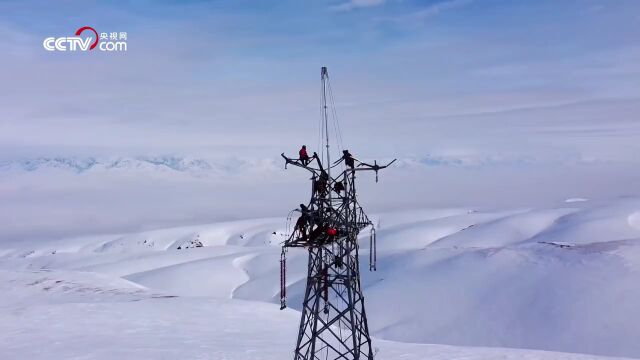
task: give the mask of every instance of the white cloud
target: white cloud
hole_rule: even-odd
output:
[[[385,3],[385,0],[349,0],[349,1],[336,5],[330,7],[330,10],[340,12],[346,11],[350,11],[355,9],[369,7],[379,6]]]
[[[379,19],[388,21],[404,23],[415,23],[440,14],[441,13],[448,10],[460,7],[465,6],[473,2],[475,0],[448,0],[446,1],[440,2],[426,6],[414,12],[397,16],[385,17]]]
[[[474,0],[452,0],[438,3],[428,6],[412,15],[418,18],[424,18],[439,14],[443,11],[463,6],[469,4]]]

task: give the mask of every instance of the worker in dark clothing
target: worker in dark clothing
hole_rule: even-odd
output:
[[[299,159],[302,164],[306,166],[310,162],[310,158],[308,154],[306,149],[306,145],[303,145],[301,149],[299,151]]]
[[[310,214],[309,210],[304,204],[300,204],[300,207],[301,215],[296,222],[294,231],[297,230],[299,231],[303,240],[303,241],[307,241],[307,233],[306,229],[310,219]]]
[[[340,194],[341,192],[345,190],[344,183],[341,181],[339,181],[334,184],[334,189],[333,189],[336,193]]]
[[[310,212],[308,208],[308,207],[303,204],[300,204],[300,209],[302,216],[306,217],[308,220],[309,214],[310,216]]]
[[[330,229],[326,224],[324,225],[320,224],[312,230],[310,231],[309,236],[309,243],[314,244],[320,244],[326,242],[328,236],[334,236],[337,234],[335,229]]]
[[[313,184],[314,188],[314,192],[321,196],[325,194],[327,190],[328,183],[329,177],[327,173],[323,170],[322,170],[320,175],[316,181],[315,179]]]
[[[349,167],[353,170],[355,167],[355,160],[348,150],[343,150],[343,156],[333,164],[337,164],[341,162],[342,161],[344,161],[347,167]]]

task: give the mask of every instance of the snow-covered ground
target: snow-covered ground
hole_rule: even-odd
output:
[[[299,314],[294,311],[279,311],[277,306],[265,303],[202,297],[176,297],[159,294],[139,286],[117,278],[80,272],[44,271],[0,272],[2,293],[9,292],[10,296],[3,296],[1,303],[2,314],[0,346],[0,358],[5,359],[284,359],[291,357],[291,340],[295,338]],[[439,345],[406,344],[376,340],[377,359],[461,359],[474,360],[489,359],[594,360],[603,358],[594,356],[518,350],[455,347]]]
[[[363,282],[370,327],[380,359],[598,359],[596,355],[640,357],[640,290],[637,286],[640,268],[640,198],[628,197],[604,202],[573,198],[557,207],[484,211],[468,208],[389,212],[374,216],[379,235],[378,272],[366,272],[366,244],[363,240]],[[284,218],[265,218],[111,235],[85,236],[53,241],[0,241],[0,358],[5,359],[277,359],[290,357],[295,340],[306,267],[304,251],[289,251],[288,310],[278,311],[279,244],[286,229]],[[508,349],[504,348],[536,349],[556,352]]]

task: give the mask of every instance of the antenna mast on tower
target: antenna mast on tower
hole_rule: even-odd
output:
[[[327,67],[322,67],[321,70],[322,94],[322,111],[324,130],[326,149],[326,154],[327,164],[331,164],[330,156],[329,133],[327,106],[327,92],[328,76],[328,72]],[[331,174],[331,170],[329,165],[327,172],[330,178]]]

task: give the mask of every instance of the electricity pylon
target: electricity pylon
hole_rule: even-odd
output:
[[[356,160],[347,150],[343,151],[343,157],[334,163],[330,163],[327,104],[328,70],[324,66],[321,72],[322,88],[322,126],[327,163],[325,167],[316,152],[308,159],[292,159],[282,154],[286,165],[293,165],[311,172],[312,189],[311,199],[307,205],[301,204],[300,215],[290,236],[284,241],[281,262],[281,308],[286,307],[286,252],[288,248],[304,248],[308,250],[308,273],[299,331],[293,360],[360,359],[373,360],[373,355],[360,279],[358,234],[370,226],[370,270],[375,270],[375,228],[357,201],[356,190],[356,174],[362,171],[375,171],[377,180],[377,172],[394,162],[382,166],[369,164]],[[346,167],[337,174],[334,168],[344,161]]]

